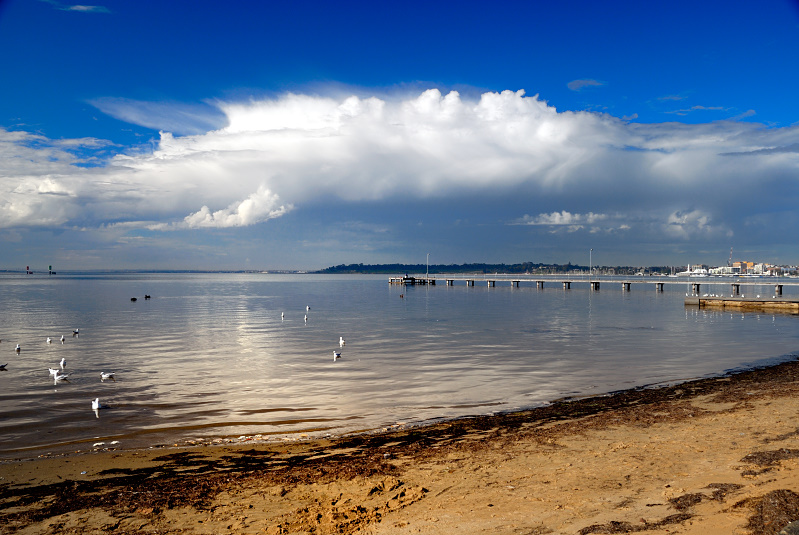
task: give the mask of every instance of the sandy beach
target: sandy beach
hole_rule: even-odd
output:
[[[334,439],[107,451],[4,462],[0,465],[0,523],[5,533],[222,533],[251,534],[334,533],[403,534],[498,533],[502,534],[597,533],[776,534],[799,515],[799,362],[788,362],[778,366],[656,389],[633,390],[590,399],[568,400],[522,413],[472,418],[422,427],[399,428]]]

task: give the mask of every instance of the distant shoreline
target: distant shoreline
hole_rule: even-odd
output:
[[[432,273],[443,274],[455,273],[504,274],[557,275],[585,271],[589,271],[592,267],[575,264],[552,264],[525,262],[516,264],[494,263],[430,264],[351,264],[332,266],[316,270],[308,269],[117,269],[109,268],[87,269],[63,269],[53,270],[53,274],[59,273],[64,274],[152,274],[167,273],[206,274],[219,273],[242,274],[368,274]],[[681,266],[653,266],[644,268],[631,266],[593,266],[594,270],[605,271],[611,270],[617,275],[634,275],[643,272],[650,274],[660,273],[664,274]],[[0,273],[16,273],[23,274],[27,271],[21,268],[11,269],[0,269]],[[34,267],[30,270],[32,274],[49,274],[48,269]]]

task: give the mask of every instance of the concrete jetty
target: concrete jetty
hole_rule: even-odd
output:
[[[563,289],[571,289],[573,283],[588,283],[591,291],[599,291],[601,285],[619,285],[622,291],[631,291],[632,285],[653,285],[656,291],[663,292],[665,285],[684,284],[690,284],[690,296],[699,296],[702,289],[724,290],[720,286],[728,286],[732,297],[741,295],[741,286],[751,286],[774,285],[773,296],[782,297],[784,286],[799,286],[799,282],[788,282],[782,279],[776,281],[765,279],[742,280],[738,279],[704,279],[700,282],[694,278],[645,278],[561,277],[546,277],[492,274],[485,275],[433,276],[434,275],[390,277],[389,284],[420,285],[435,285],[437,280],[444,280],[447,286],[453,286],[457,283],[473,286],[477,283],[490,287],[494,287],[499,283],[506,283],[517,289],[523,283],[535,283],[537,289],[543,289],[546,284],[552,284],[561,285]]]

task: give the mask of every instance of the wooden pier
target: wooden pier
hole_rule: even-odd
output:
[[[689,296],[685,298],[685,306],[693,306],[701,308],[719,308],[727,310],[742,311],[750,311],[775,312],[795,314],[799,314],[799,299],[791,299],[774,296],[768,297],[746,297],[742,296],[736,297],[708,296]]]

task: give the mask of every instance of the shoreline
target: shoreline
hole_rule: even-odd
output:
[[[635,532],[776,534],[788,521],[799,520],[799,454],[799,360],[656,388],[638,388],[601,396],[561,401],[533,409],[332,438],[90,452],[0,463],[0,519],[12,533],[100,533],[113,528],[128,532],[207,533],[450,533],[457,530],[509,533],[604,533]],[[778,504],[764,513],[769,502]]]
[[[408,417],[405,421],[352,430],[300,430],[293,432],[276,432],[239,435],[211,435],[206,437],[169,435],[164,430],[156,430],[151,434],[167,434],[164,439],[154,442],[135,440],[133,445],[121,435],[114,435],[107,438],[97,437],[91,440],[83,439],[45,445],[35,445],[25,448],[0,452],[0,467],[4,464],[105,453],[121,453],[137,451],[203,448],[208,447],[263,446],[292,444],[325,440],[336,440],[429,428],[454,423],[463,420],[521,415],[523,417],[538,418],[537,413],[556,405],[610,397],[645,390],[657,390],[676,387],[688,383],[724,378],[741,373],[752,372],[799,360],[799,353],[790,353],[782,356],[764,359],[755,363],[696,378],[664,380],[660,382],[643,384],[625,389],[599,393],[561,397],[533,407],[517,408],[468,415],[435,417],[427,420],[414,420]]]

